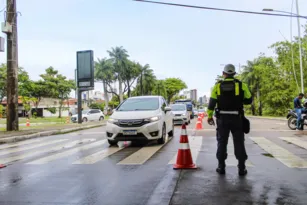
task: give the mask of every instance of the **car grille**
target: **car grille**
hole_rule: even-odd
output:
[[[175,114],[175,116],[181,116],[181,114]]]
[[[76,121],[77,118],[76,117],[72,117],[71,119],[72,121]]]
[[[142,119],[138,119],[136,120],[119,120],[118,123],[115,123],[120,127],[140,127],[150,122],[147,122]]]
[[[113,139],[121,141],[124,140],[130,141],[139,140],[147,140],[147,138],[141,133],[137,133],[137,135],[129,135],[125,136],[121,133],[120,133]]]

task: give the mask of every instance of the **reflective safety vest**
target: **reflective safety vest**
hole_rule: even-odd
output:
[[[220,81],[217,85],[217,107],[219,110],[228,111],[241,111],[243,108],[244,90],[243,92],[242,86],[242,82],[236,79],[229,79],[229,78],[222,81]]]

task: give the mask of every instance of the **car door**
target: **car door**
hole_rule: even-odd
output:
[[[94,116],[93,116],[95,121],[98,121],[100,117],[100,111],[98,110],[94,110]]]
[[[162,109],[164,112],[163,112],[165,117],[166,129],[168,133],[172,128],[173,119],[173,115],[171,111],[165,112],[164,110],[165,107],[168,107],[168,105],[165,99],[163,97],[162,100]]]
[[[88,119],[89,121],[93,121],[95,117],[95,112],[94,114],[95,111],[94,110],[90,110],[88,113]]]

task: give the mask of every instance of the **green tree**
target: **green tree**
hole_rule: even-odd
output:
[[[153,91],[153,95],[157,95],[162,96],[166,99],[167,99],[167,94],[166,90],[165,81],[163,80],[156,80],[155,83]]]
[[[108,85],[112,85],[111,84],[114,80],[114,68],[111,60],[110,60],[106,58],[100,59],[98,58],[96,62],[95,63],[95,80],[101,82],[102,82],[103,86],[105,103],[105,109],[107,109],[109,105],[108,89]],[[117,94],[116,92],[115,94]]]
[[[137,84],[135,89],[135,93],[137,96],[144,95],[152,95],[156,84],[156,77],[153,70],[151,69],[150,68],[149,64],[145,64],[147,65],[142,66],[141,70],[141,74],[139,76],[137,80]]]
[[[127,90],[127,94],[129,98],[131,95],[131,91],[132,85],[133,85],[135,81],[141,73],[142,69],[142,67],[139,63],[133,62],[127,59],[124,64],[125,69],[124,67],[122,74],[123,80],[125,86],[124,90],[124,94]]]
[[[182,90],[186,88],[188,88],[187,87],[186,83],[181,80],[182,79],[176,78],[167,78],[164,83],[165,83],[166,90],[168,103],[170,103],[171,99]]]
[[[109,53],[110,59],[111,59],[113,63],[115,76],[118,81],[119,89],[119,97],[121,103],[123,100],[123,90],[122,86],[123,82],[123,74],[125,67],[125,63],[127,62],[127,58],[129,57],[127,50],[125,49],[122,46],[120,47],[111,48],[111,51],[106,51]]]

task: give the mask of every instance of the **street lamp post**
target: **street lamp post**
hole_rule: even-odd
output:
[[[297,17],[298,27],[299,44],[299,48],[300,62],[300,66],[301,82],[301,89],[302,93],[304,93],[304,89],[303,74],[303,69],[302,52],[302,48],[301,37],[300,26],[300,22],[299,18],[303,18],[307,19],[307,16],[301,16],[299,15],[299,11],[298,0],[296,0],[296,4],[297,14],[295,15],[294,13],[290,12],[282,11],[271,9],[266,9],[268,8],[263,9],[263,11],[274,12],[276,12],[290,14],[294,17]]]

